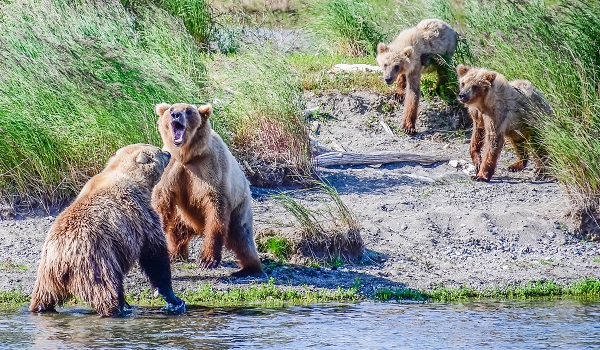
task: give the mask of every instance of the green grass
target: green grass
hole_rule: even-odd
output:
[[[194,39],[167,13],[152,6],[142,11],[134,21],[118,1],[96,2],[74,2],[59,0],[44,2],[26,0],[0,4],[1,17],[0,30],[0,111],[0,195],[4,200],[29,199],[34,202],[57,202],[72,197],[89,177],[99,171],[113,152],[124,145],[140,142],[159,143],[153,104],[164,101],[203,101],[201,90],[206,82],[204,69]]]
[[[0,263],[0,270],[9,271],[26,271],[30,269],[31,268],[27,265],[23,264],[16,264],[11,261],[6,261],[8,262]]]
[[[253,163],[263,162],[288,166],[293,176],[306,176],[310,171],[309,143],[306,122],[301,114],[304,107],[303,93],[298,76],[289,65],[285,56],[268,46],[254,47],[246,47],[238,55],[230,57],[221,55],[214,58],[210,67],[212,95],[216,98],[214,106],[220,121],[213,126],[228,130],[226,137],[238,156]]]
[[[534,281],[519,285],[513,286],[490,288],[482,290],[467,287],[453,288],[438,287],[428,291],[418,291],[410,289],[384,289],[378,290],[375,294],[375,299],[379,301],[400,300],[409,300],[439,302],[452,302],[479,299],[511,299],[521,300],[540,297],[563,297],[586,298],[600,298],[600,281],[596,279],[584,279],[565,285],[558,284],[550,280],[542,281]]]
[[[283,237],[275,236],[269,236],[264,239],[257,242],[257,247],[259,251],[272,253],[275,256],[282,261],[288,259],[292,251],[292,246],[288,239]]]
[[[346,289],[339,287],[335,290],[318,289],[306,286],[299,289],[293,289],[286,286],[276,285],[272,277],[267,283],[261,283],[244,287],[235,286],[226,290],[216,290],[211,284],[206,284],[197,289],[185,291],[179,295],[189,305],[195,305],[216,307],[223,306],[251,306],[278,307],[296,305],[304,305],[327,302],[354,302],[362,300],[356,286]],[[145,306],[160,306],[164,304],[162,298],[153,296],[155,292],[148,290],[136,295],[130,295],[127,299],[130,304]]]
[[[374,57],[351,57],[346,55],[325,53],[317,55],[305,53],[294,53],[288,56],[288,60],[290,64],[299,74],[303,90],[311,91],[318,93],[334,91],[338,91],[342,93],[347,93],[354,90],[365,90],[385,94],[392,92],[392,88],[385,84],[380,73],[366,72],[343,72],[335,73],[331,72],[331,68],[335,65],[340,63],[351,64],[363,63],[361,64],[378,65]]]
[[[189,305],[195,305],[215,307],[224,306],[252,306],[275,307],[332,302],[344,302],[375,301],[384,302],[394,300],[400,301],[405,300],[433,302],[455,302],[475,300],[525,300],[537,298],[557,297],[600,300],[600,281],[596,279],[584,279],[564,285],[548,280],[544,281],[535,281],[513,286],[490,288],[482,290],[467,287],[453,288],[440,287],[421,291],[408,288],[391,289],[387,288],[376,290],[372,296],[368,296],[360,292],[362,282],[357,279],[351,288],[324,289],[305,286],[298,288],[276,284],[274,279],[270,278],[266,283],[258,283],[247,286],[233,286],[223,290],[218,290],[210,284],[205,284],[196,289],[186,291],[178,294]],[[126,299],[131,305],[150,306],[164,306],[164,300],[159,296],[154,296],[154,290],[147,289],[140,292],[128,293]],[[23,305],[29,302],[30,296],[22,291],[21,285],[9,291],[0,291],[0,305]],[[74,299],[69,305],[78,302]]]
[[[324,48],[330,52],[346,54],[352,56],[375,55],[377,44],[383,40],[385,35],[382,25],[382,17],[378,7],[373,7],[368,1],[336,0],[317,0],[308,3],[303,17],[306,21],[305,28],[310,31],[325,44]]]

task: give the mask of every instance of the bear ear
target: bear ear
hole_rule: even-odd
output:
[[[150,158],[146,153],[142,152],[140,152],[136,158],[136,163],[141,164],[146,164],[150,162]]]
[[[387,52],[389,49],[389,48],[385,43],[381,43],[381,41],[377,46],[377,53],[380,54]]]
[[[465,75],[470,69],[471,68],[462,64],[459,64],[456,68],[457,75],[460,77]]]
[[[484,73],[483,78],[491,83],[492,82],[494,81],[496,77],[496,73],[491,71],[489,71]]]
[[[198,111],[201,116],[207,120],[212,113],[213,109],[211,104],[206,104],[204,105],[200,105],[202,106],[198,107]]]
[[[413,47],[409,46],[402,50],[402,55],[403,55],[408,58],[409,58],[414,54],[414,50]]]
[[[170,108],[171,107],[169,104],[165,103],[160,103],[155,106],[155,112],[158,116],[162,116],[166,110]]]

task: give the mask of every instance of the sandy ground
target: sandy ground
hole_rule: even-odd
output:
[[[289,264],[267,269],[265,277],[234,279],[228,277],[235,269],[235,259],[230,253],[225,255],[222,267],[209,271],[198,270],[193,264],[177,263],[173,265],[175,290],[197,289],[202,284],[211,283],[218,289],[266,281],[272,276],[277,284],[292,286],[305,285],[333,289],[352,286],[357,277],[363,282],[361,291],[368,295],[381,287],[427,289],[439,286],[453,287],[466,286],[479,289],[544,279],[565,283],[586,277],[600,278],[600,253],[598,244],[582,241],[573,235],[564,216],[568,206],[560,187],[555,181],[536,181],[530,165],[523,173],[509,173],[506,169],[515,156],[506,148],[501,157],[497,173],[491,183],[473,182],[467,175],[445,163],[423,166],[410,163],[370,166],[318,168],[319,175],[339,190],[341,197],[358,219],[366,249],[364,264],[347,265],[337,269],[308,267]],[[453,131],[459,117],[450,113],[443,114],[426,102],[422,102],[416,137],[409,137],[397,131],[393,134],[387,133],[378,121],[386,121],[394,131],[400,124],[401,108],[387,108],[388,98],[362,92],[348,94],[307,95],[308,109],[319,109],[314,136],[323,147],[365,153],[385,150],[439,155],[468,160],[468,131]],[[45,235],[57,212],[40,212],[22,218],[0,221],[0,290],[10,290],[20,285],[26,294],[32,290],[41,249]],[[270,195],[279,191],[253,188],[255,229],[293,230],[297,225],[291,217]],[[140,290],[150,287],[147,281],[136,268],[127,278],[126,291]],[[318,205],[318,196],[309,190],[291,193],[306,205]],[[192,257],[197,256],[198,242],[193,247]]]

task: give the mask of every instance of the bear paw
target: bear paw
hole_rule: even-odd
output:
[[[263,275],[263,273],[262,269],[250,268],[246,268],[248,269],[242,269],[231,274],[231,277],[237,277],[235,278],[252,276],[255,277],[259,277]]]
[[[408,135],[414,135],[416,132],[416,130],[414,126],[410,125],[403,125],[402,128],[403,132],[407,134]]]
[[[179,300],[179,304],[176,305],[172,303],[167,302],[165,306],[160,309],[168,314],[174,315],[178,315],[184,313],[186,310],[186,305],[184,301],[180,299]]]
[[[201,254],[198,265],[201,269],[211,269],[216,268],[219,266],[221,258],[220,256],[214,256],[210,254]]]

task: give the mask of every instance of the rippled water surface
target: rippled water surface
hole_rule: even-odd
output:
[[[123,318],[101,318],[83,309],[63,309],[57,314],[34,315],[27,312],[24,307],[19,310],[0,310],[0,349],[113,349],[117,348],[140,349],[217,349],[242,348],[269,349],[407,349],[430,348],[446,349],[511,348],[534,349],[562,348],[583,349],[600,348],[600,302],[562,300],[558,301],[495,302],[449,304],[438,303],[424,304],[368,303],[285,308],[281,309],[249,308],[192,308],[183,316],[165,316],[157,309],[137,308],[131,316]]]

